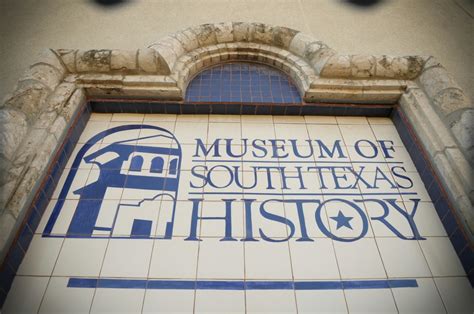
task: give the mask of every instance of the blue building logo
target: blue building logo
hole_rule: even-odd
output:
[[[181,146],[172,133],[162,128],[148,125],[126,125],[109,129],[94,136],[81,148],[75,159],[60,193],[56,204],[42,235],[45,236],[90,238],[91,237],[158,238],[171,239],[175,213],[181,161]],[[73,188],[80,163],[92,164],[98,171],[98,178],[78,189]],[[71,222],[67,228],[57,226],[58,222],[66,220]],[[75,199],[73,209],[68,199],[70,195]],[[130,200],[119,195],[131,195]],[[159,213],[162,229],[158,227]],[[115,193],[118,197],[109,197]],[[161,207],[161,203],[169,205]]]

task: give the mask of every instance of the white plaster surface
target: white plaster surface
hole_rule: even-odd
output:
[[[368,7],[354,5],[345,0],[301,0],[293,1],[285,0],[273,1],[270,10],[267,2],[250,0],[235,1],[205,0],[201,1],[127,0],[116,6],[99,6],[92,0],[21,0],[1,0],[0,8],[0,97],[10,92],[23,70],[34,61],[36,53],[48,48],[79,48],[83,49],[106,48],[129,49],[144,48],[166,35],[197,24],[225,21],[256,21],[290,27],[314,36],[342,54],[434,55],[448,70],[472,99],[474,87],[472,72],[473,51],[472,46],[473,22],[473,6],[471,0],[381,0],[375,5]]]

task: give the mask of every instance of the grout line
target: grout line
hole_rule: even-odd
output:
[[[373,240],[377,250],[379,258],[385,273],[387,279],[389,279],[388,272],[385,266],[385,265],[379,246],[377,239],[377,238],[374,233],[374,240]],[[390,293],[392,297],[393,302],[398,313],[400,311],[397,304],[394,293],[392,288],[390,288]],[[377,141],[377,137],[373,128],[369,123],[369,128],[372,134]],[[369,217],[366,208],[365,204],[363,203],[364,208],[365,208],[367,217]],[[372,229],[372,223],[370,217],[369,219],[369,224]],[[391,175],[391,171],[386,175],[389,175],[393,180],[393,176]],[[359,189],[362,195],[362,191],[360,187],[359,186]],[[397,186],[398,193],[399,192],[400,194],[400,191]],[[386,160],[384,155],[381,156]],[[380,148],[378,147],[378,148],[380,152]]]
[[[107,253],[110,242],[110,237],[107,241],[107,244],[103,255],[102,260],[97,279],[99,280],[101,276],[102,271],[104,266]],[[89,309],[89,314],[92,310],[92,306],[96,295],[97,290],[97,286],[94,290],[93,297],[92,295],[91,303]]]
[[[37,313],[39,313],[45,299],[47,292],[49,288],[50,283],[53,277],[54,270],[56,266],[58,260],[62,250],[63,245],[64,245],[65,240],[64,237],[61,243],[61,247],[57,254],[56,259],[54,263],[53,267],[49,276],[46,276],[50,278],[49,279],[46,287],[43,294],[42,298],[38,307]],[[25,255],[26,257],[26,254]],[[16,275],[15,276],[16,278]]]

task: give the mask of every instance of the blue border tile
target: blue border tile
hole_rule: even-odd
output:
[[[417,140],[411,131],[410,133],[411,128],[403,113],[399,107],[392,114],[392,119],[397,130],[410,156],[413,160],[423,182],[434,204],[436,211],[463,266],[468,276],[472,286],[474,286],[474,276],[471,275],[473,262],[472,251],[469,241],[461,230],[463,226],[458,224],[455,214],[451,209],[450,203],[447,198],[443,188],[432,171],[430,165],[430,161],[426,159],[426,155],[422,148],[417,145]]]

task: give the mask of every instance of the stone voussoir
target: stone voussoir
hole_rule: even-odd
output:
[[[432,99],[433,99],[443,90],[450,88],[461,89],[458,85],[445,69],[440,65],[438,66],[433,66],[423,71],[423,72],[419,77],[419,82],[422,87],[427,95]]]
[[[76,57],[76,54],[78,50],[70,49],[56,49],[52,51],[58,56],[58,57],[61,61],[61,62],[66,68],[69,73],[77,73],[75,61]]]
[[[94,49],[92,50],[80,50],[76,52],[75,64],[77,73],[86,72],[109,72],[111,69],[111,56],[112,50],[108,49],[104,49],[98,50]]]
[[[306,59],[308,59],[307,55],[306,54],[308,50],[316,41],[310,36],[301,32],[294,36],[291,42],[288,50],[295,54]]]
[[[468,157],[471,163],[474,164],[474,155],[472,155],[473,150],[474,146],[474,108],[470,109],[464,111],[461,115],[459,119],[451,126],[451,130],[464,150],[469,155]]]
[[[14,91],[10,98],[5,101],[5,107],[10,107],[15,108],[25,113],[29,120],[34,121],[36,117],[44,108],[44,104],[51,91],[46,85],[35,80],[24,80],[18,82],[17,87]]]
[[[223,22],[225,23],[221,23],[215,24],[215,31],[217,43],[222,44],[222,43],[226,43],[234,41],[233,29],[232,24],[231,22]]]
[[[434,105],[440,110],[442,114],[448,118],[447,123],[449,126],[455,119],[455,117],[449,117],[453,112],[455,116],[455,113],[462,109],[474,108],[473,107],[469,99],[461,89],[454,87],[450,87],[452,88],[447,88],[440,91],[432,99]]]
[[[137,68],[137,50],[111,50],[111,56],[110,67],[112,71],[118,71],[126,73],[132,73],[136,72]]]
[[[28,128],[27,117],[22,111],[16,109],[10,108],[4,108],[0,110],[0,156],[1,157],[11,161],[22,140],[27,133]]]

